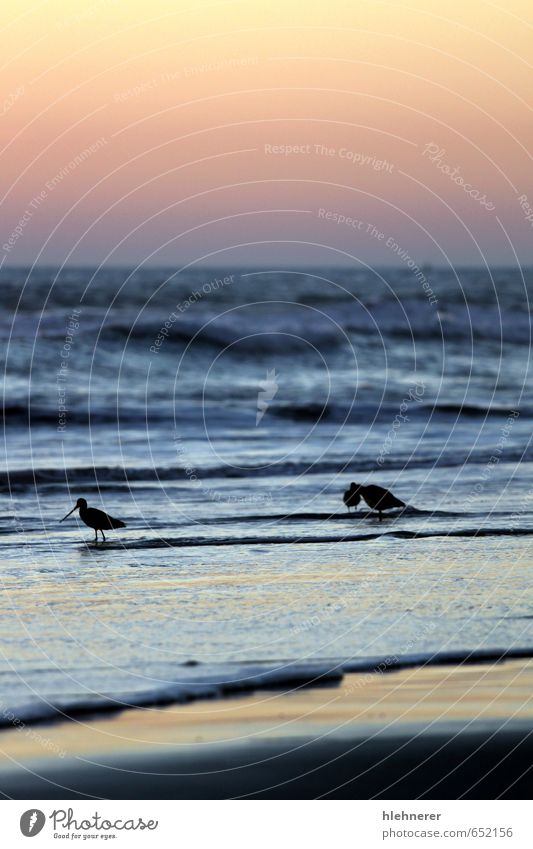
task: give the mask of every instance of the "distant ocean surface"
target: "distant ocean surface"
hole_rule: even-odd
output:
[[[0,271],[0,334],[3,352],[4,446],[0,476],[0,561],[2,586],[0,616],[0,724],[130,706],[148,706],[260,687],[295,687],[351,669],[391,669],[404,663],[472,658],[505,652],[533,653],[533,400],[531,392],[531,270],[422,270],[417,277],[406,265],[397,269],[316,269],[305,272],[223,268],[130,271],[126,269],[4,270]],[[383,484],[409,505],[380,523],[362,507],[349,518],[341,499],[350,482]],[[73,516],[58,524],[79,497],[127,522],[126,529],[108,532],[106,545],[92,546],[93,532]]]

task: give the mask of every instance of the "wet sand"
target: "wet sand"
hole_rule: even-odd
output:
[[[0,790],[5,797],[33,799],[68,798],[302,798],[456,799],[530,798],[533,788],[533,660],[514,660],[501,663],[403,669],[397,672],[347,675],[338,686],[295,689],[289,693],[263,691],[246,697],[126,711],[104,718],[29,726],[0,733]]]

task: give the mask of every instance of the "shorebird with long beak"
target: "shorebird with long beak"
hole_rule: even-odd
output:
[[[361,495],[371,509],[378,511],[380,523],[382,520],[382,512],[389,509],[405,507],[405,503],[394,496],[391,492],[384,488],[376,485],[371,485],[365,486],[357,484],[352,484],[350,491]]]
[[[104,512],[98,509],[88,507],[87,502],[84,498],[78,498],[76,504],[68,514],[60,521],[62,522],[76,510],[79,509],[79,514],[82,521],[89,527],[93,528],[95,532],[94,542],[98,542],[98,530],[102,535],[103,541],[107,541],[104,534],[104,529],[108,530],[126,527],[126,523],[121,520],[113,518]]]
[[[347,508],[350,514],[350,507],[357,507],[361,500],[361,496],[359,493],[357,485],[355,483],[351,483],[349,489],[344,493],[343,498],[344,503]]]

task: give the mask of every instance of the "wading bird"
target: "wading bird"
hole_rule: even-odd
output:
[[[351,507],[357,507],[361,500],[361,496],[359,493],[357,485],[355,483],[351,483],[349,489],[344,493],[343,498],[344,503],[347,507],[349,513]]]
[[[104,529],[108,530],[119,528],[126,527],[126,523],[118,519],[113,518],[104,512],[95,508],[88,508],[87,501],[83,498],[79,498],[70,512],[60,521],[64,521],[69,516],[77,509],[79,509],[80,518],[87,526],[95,529],[95,537],[94,541],[98,543],[98,530],[102,535],[103,541],[105,541]]]
[[[365,486],[357,484],[352,484],[350,491],[358,495],[360,494],[371,509],[379,512],[379,520],[382,521],[382,512],[389,509],[405,507],[405,503],[394,496],[391,492],[386,489],[376,485],[371,485]]]

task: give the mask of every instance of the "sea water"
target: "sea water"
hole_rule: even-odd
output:
[[[533,402],[530,391],[531,273],[504,269],[424,270],[416,277],[406,266],[398,269],[245,269],[2,269],[0,328],[4,358],[4,446],[0,479],[0,723],[131,705],[150,705],[252,689],[338,679],[345,669],[388,670],[400,664],[533,651],[532,543],[533,539]],[[341,498],[351,481],[386,486],[409,506],[378,520],[363,503],[349,516]],[[79,497],[128,523],[95,546],[94,532],[75,517],[59,522]]]

